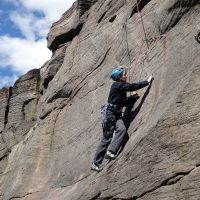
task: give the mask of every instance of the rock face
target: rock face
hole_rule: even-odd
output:
[[[1,106],[0,111],[0,199],[5,200],[15,199],[32,200],[83,200],[106,199],[176,200],[180,199],[191,200],[199,200],[200,174],[200,159],[199,155],[200,139],[200,60],[199,56],[200,46],[194,37],[199,34],[200,1],[194,0],[168,0],[164,1],[150,0],[141,0],[139,5],[143,18],[147,39],[145,43],[140,15],[137,10],[135,1],[114,0],[80,1],[74,3],[72,8],[67,11],[58,22],[54,23],[48,35],[48,46],[53,52],[52,58],[43,65],[40,70],[33,71],[20,78],[15,84],[13,88],[1,90],[0,95]],[[105,162],[103,171],[99,173],[90,171],[90,164],[101,136],[101,131],[99,107],[106,102],[111,82],[109,77],[112,67],[127,64],[130,82],[143,80],[153,72],[155,79],[150,87],[139,91],[141,97],[132,108],[127,108],[124,112],[124,117],[127,127],[129,139],[115,161]]]
[[[74,37],[78,36],[86,20],[88,13],[86,13],[90,8],[93,4],[97,2],[97,0],[77,0],[69,10],[65,13],[64,13],[62,17],[58,22],[54,23],[49,33],[47,38],[48,40],[48,46],[50,50],[55,51],[56,51],[59,46],[59,45],[63,45],[65,43],[72,41]]]
[[[0,124],[0,161],[1,159],[0,166],[0,174],[2,174],[5,169],[2,169],[1,164],[6,166],[5,162],[8,155],[12,148],[18,143],[23,140],[26,135],[30,130],[36,123],[36,109],[39,97],[40,74],[40,70],[36,69],[32,70],[17,80],[13,87],[1,89],[0,94],[1,101],[0,118],[1,119]]]
[[[5,125],[7,122],[6,117],[7,119],[7,115],[9,96],[9,88],[2,88],[0,91],[0,107],[1,105],[0,110],[0,131],[2,131],[4,129]]]

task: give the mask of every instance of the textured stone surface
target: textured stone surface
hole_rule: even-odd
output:
[[[0,199],[5,200],[15,199],[30,200],[63,200],[125,199],[138,200],[199,200],[200,174],[200,159],[199,155],[200,141],[200,105],[199,101],[200,93],[200,60],[199,56],[200,46],[194,37],[199,31],[200,1],[178,0],[159,1],[155,0],[142,0],[139,6],[142,11],[148,41],[149,49],[147,49],[143,36],[142,25],[134,1],[126,1],[99,0],[89,8],[88,1],[82,1],[81,7],[77,1],[70,10],[65,13],[61,19],[53,25],[48,36],[48,46],[53,52],[52,59],[41,68],[40,98],[37,105],[36,123],[20,142],[6,139],[16,134],[16,130],[9,130],[6,134],[0,135],[0,149],[4,149],[6,140],[7,151],[0,160]],[[99,173],[90,171],[90,164],[101,135],[99,108],[106,101],[111,83],[109,75],[114,66],[129,64],[129,55],[132,62],[129,70],[130,82],[143,80],[153,72],[155,79],[150,88],[139,91],[141,97],[133,107],[125,110],[125,120],[128,127],[129,139],[121,153],[116,160],[105,164],[103,171]],[[8,114],[8,124],[22,123],[21,116],[15,116],[14,111]],[[27,116],[31,119],[30,108],[27,106]],[[22,84],[15,92],[24,90]],[[124,28],[127,21],[127,28],[127,36]],[[81,31],[74,31],[79,25]],[[16,106],[13,110],[17,110],[20,106]],[[80,8],[84,11],[82,16]],[[126,39],[128,39],[128,51]],[[25,97],[30,98],[31,94]],[[14,102],[11,97],[10,102]],[[20,125],[18,130],[20,135]]]
[[[28,121],[26,122],[34,121],[36,118],[35,114],[38,98],[40,79],[40,70],[32,70],[25,75],[18,79],[12,89],[12,95],[10,99],[9,106],[8,122],[6,125],[7,128],[13,127],[15,128],[23,121]]]
[[[91,6],[97,2],[97,0],[77,0],[73,5],[67,12],[63,14],[62,18],[57,22],[53,24],[47,38],[48,40],[48,47],[53,51],[54,51],[61,45],[65,43],[71,42],[80,32],[82,29],[84,23],[88,16],[87,13]]]
[[[2,88],[0,91],[0,131],[1,133],[4,128],[6,121],[5,123],[6,119],[6,109],[8,104],[9,94],[9,88]]]
[[[57,50],[53,55],[51,59],[47,62],[42,67],[40,71],[41,81],[40,89],[40,93],[43,94],[45,93],[49,83],[54,77],[60,68],[63,62],[65,54],[65,52],[67,45],[64,45],[64,46],[58,49]]]
[[[8,88],[4,88],[1,90],[0,99],[1,103],[0,116],[1,121],[0,122],[1,127],[0,136],[0,174],[3,174],[3,172],[6,168],[8,161],[8,156],[14,146],[24,139],[25,135],[29,132],[30,128],[36,123],[36,108],[39,96],[40,72],[40,70],[32,70],[18,79],[15,83],[13,87]]]

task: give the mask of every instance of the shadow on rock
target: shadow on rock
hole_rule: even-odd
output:
[[[123,120],[127,130],[128,132],[129,127],[132,122],[136,117],[140,111],[140,110],[142,106],[145,101],[145,100],[149,93],[152,83],[151,83],[144,94],[139,105],[132,111],[133,107],[138,99],[139,99],[139,97],[134,100],[132,104],[127,107],[126,108],[123,116]],[[127,141],[128,143],[129,137],[128,133],[126,133],[126,134],[122,143],[122,146],[118,154],[119,155],[123,150],[126,145]]]

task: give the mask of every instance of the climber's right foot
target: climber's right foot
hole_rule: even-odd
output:
[[[105,157],[106,159],[115,160],[117,156],[117,155],[111,152],[112,151],[107,151]]]

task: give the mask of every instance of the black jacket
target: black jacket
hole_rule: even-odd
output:
[[[131,98],[127,98],[127,92],[135,91],[147,86],[149,83],[148,81],[144,81],[136,83],[132,83],[132,84],[120,81],[117,81],[113,83],[111,87],[108,99],[108,103],[115,105],[120,109],[123,107],[127,107],[130,102]]]

